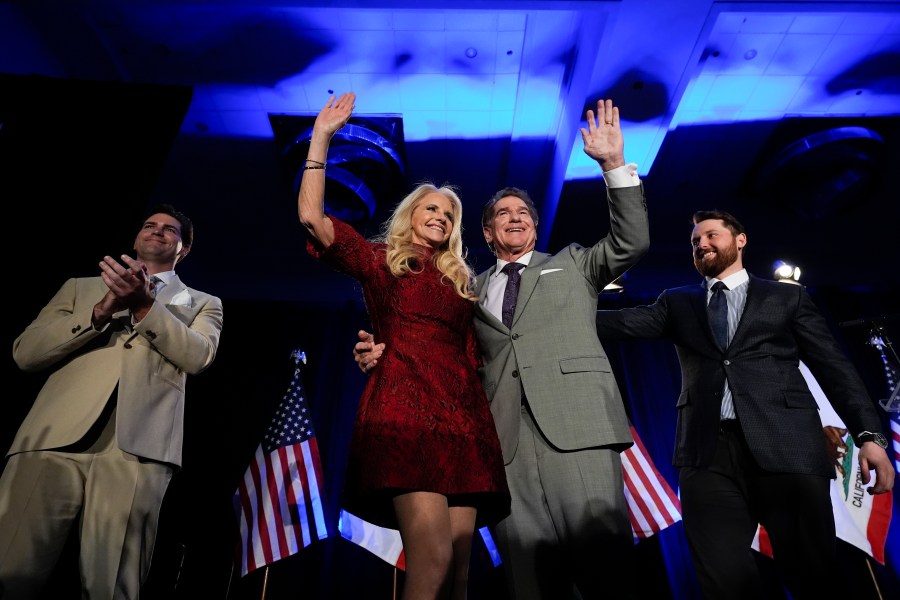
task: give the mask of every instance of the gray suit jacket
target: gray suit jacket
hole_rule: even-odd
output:
[[[523,393],[539,428],[554,447],[565,451],[604,446],[624,450],[633,443],[621,397],[606,355],[596,334],[595,317],[599,293],[605,285],[627,271],[649,248],[649,231],[643,186],[608,189],[610,228],[609,235],[588,249],[574,243],[553,256],[535,251],[529,265],[523,271],[513,323],[510,330],[478,303],[475,313],[475,327],[484,362],[480,372],[498,432],[506,465],[512,461],[517,448],[520,409]],[[483,302],[486,295],[488,278],[496,270],[496,265],[478,275],[475,289]]]
[[[162,289],[149,313],[133,327],[128,311],[119,312],[102,330],[95,330],[91,323],[93,307],[109,290],[100,277],[69,279],[13,344],[13,356],[19,367],[28,372],[54,368],[17,433],[8,454],[67,446],[81,439],[100,415],[114,389],[118,384],[116,433],[119,448],[134,455],[181,466],[186,375],[198,373],[208,367],[215,357],[222,325],[222,304],[220,299],[187,287],[176,277]]]

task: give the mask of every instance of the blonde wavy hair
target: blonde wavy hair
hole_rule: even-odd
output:
[[[416,265],[421,253],[412,240],[412,215],[415,209],[428,194],[439,193],[449,200],[452,207],[453,225],[451,233],[446,243],[435,250],[432,260],[439,271],[443,274],[442,279],[450,282],[459,296],[468,300],[478,299],[472,291],[474,275],[466,260],[466,254],[462,242],[462,203],[454,188],[446,185],[441,187],[428,183],[422,183],[417,187],[396,206],[390,218],[384,223],[381,233],[375,240],[387,244],[386,263],[391,273],[398,277],[410,273],[420,273],[423,267]]]

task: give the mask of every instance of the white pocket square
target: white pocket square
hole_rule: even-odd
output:
[[[167,304],[177,306],[192,306],[192,298],[188,290],[183,290],[171,298]]]
[[[553,269],[546,269],[541,271],[539,275],[540,276],[550,273],[556,272],[560,271],[564,270],[560,268],[555,268]]]

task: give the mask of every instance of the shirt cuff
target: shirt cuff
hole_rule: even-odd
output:
[[[609,188],[616,188],[637,186],[641,183],[637,173],[637,163],[629,163],[622,166],[603,173],[604,180]]]

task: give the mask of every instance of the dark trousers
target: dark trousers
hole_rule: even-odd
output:
[[[705,468],[683,467],[680,475],[681,497],[684,528],[697,575],[706,599],[764,598],[763,585],[751,545],[758,525],[763,524],[770,538],[776,565],[793,597],[799,599],[828,597],[828,582],[833,574],[835,547],[835,528],[828,479],[822,476],[769,472],[761,469],[753,458],[745,440],[736,424],[720,429],[715,457],[712,464]]]

